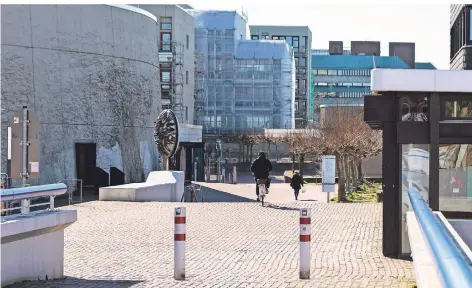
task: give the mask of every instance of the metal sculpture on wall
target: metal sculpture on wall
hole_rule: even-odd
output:
[[[164,161],[164,170],[168,170],[169,163],[168,159],[174,156],[179,146],[179,126],[178,121],[173,111],[168,108],[160,113],[155,123],[154,134],[154,139],[157,146],[159,152],[162,156]]]

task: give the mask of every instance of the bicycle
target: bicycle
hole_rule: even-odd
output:
[[[259,185],[259,196],[261,200],[262,206],[264,206],[264,199],[267,193],[267,190],[266,185],[267,179],[257,179],[257,185]]]

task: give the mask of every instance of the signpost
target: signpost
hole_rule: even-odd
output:
[[[11,153],[11,179],[22,179],[25,185],[27,179],[35,179],[39,177],[39,141],[36,137],[36,135],[39,130],[40,122],[36,115],[25,106],[23,106],[22,110],[15,113],[11,120],[11,138],[12,142]]]
[[[322,192],[327,192],[327,203],[329,203],[330,199],[330,194],[331,192],[335,193],[335,185],[336,157],[331,155],[325,155],[323,156],[322,157]]]

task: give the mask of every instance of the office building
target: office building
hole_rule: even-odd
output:
[[[203,159],[202,127],[194,124],[195,83],[194,79],[195,71],[195,19],[184,7],[177,5],[133,5],[152,13],[158,20],[158,45],[160,90],[162,109],[172,109],[179,122],[179,149],[174,157],[170,159],[170,170],[185,171],[185,180],[202,180],[204,176],[203,171],[203,161],[197,161],[197,175],[195,175],[194,159]]]
[[[306,127],[307,123],[308,108],[313,104],[310,101],[311,89],[310,82],[311,73],[310,69],[311,65],[311,51],[312,33],[308,26],[270,26],[250,25],[251,40],[284,40],[293,48],[296,70],[295,112],[295,124],[297,128],[302,128]]]
[[[472,70],[472,4],[451,4],[450,7],[450,70]]]
[[[313,51],[312,60],[312,91],[311,102],[313,106],[309,107],[309,112],[308,119],[313,121],[317,125],[321,124],[324,118],[330,115],[329,110],[333,107],[363,107],[363,95],[370,94],[371,70],[375,68],[409,69],[413,68],[418,69],[436,69],[431,63],[419,63],[415,62],[415,48],[414,43],[389,43],[389,56],[380,56],[380,42],[375,42],[351,41],[351,49],[344,49],[342,41],[330,41],[329,48],[325,50],[319,49]]]
[[[195,19],[195,47],[196,51],[195,90],[195,123],[203,126],[204,137],[218,137],[242,133],[261,132],[268,128],[292,128],[294,124],[295,68],[292,48],[284,41],[276,40],[252,41],[247,39],[246,34],[247,20],[244,15],[235,11],[199,11],[191,9],[187,10]]]

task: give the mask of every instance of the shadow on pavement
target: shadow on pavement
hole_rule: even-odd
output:
[[[288,207],[275,205],[273,204],[269,204],[265,205],[266,208],[270,208],[279,210],[292,211],[299,211],[299,208]]]
[[[204,186],[203,185],[201,189],[202,189],[204,193],[204,201],[202,202],[256,202],[255,199],[252,199],[232,194],[222,191],[211,188]]]
[[[15,288],[38,287],[87,287],[106,288],[110,287],[123,288],[128,288],[141,283],[145,281],[141,280],[98,280],[84,279],[69,277],[65,277],[64,279],[50,280],[26,281],[21,283],[17,283],[3,287],[10,288]]]

